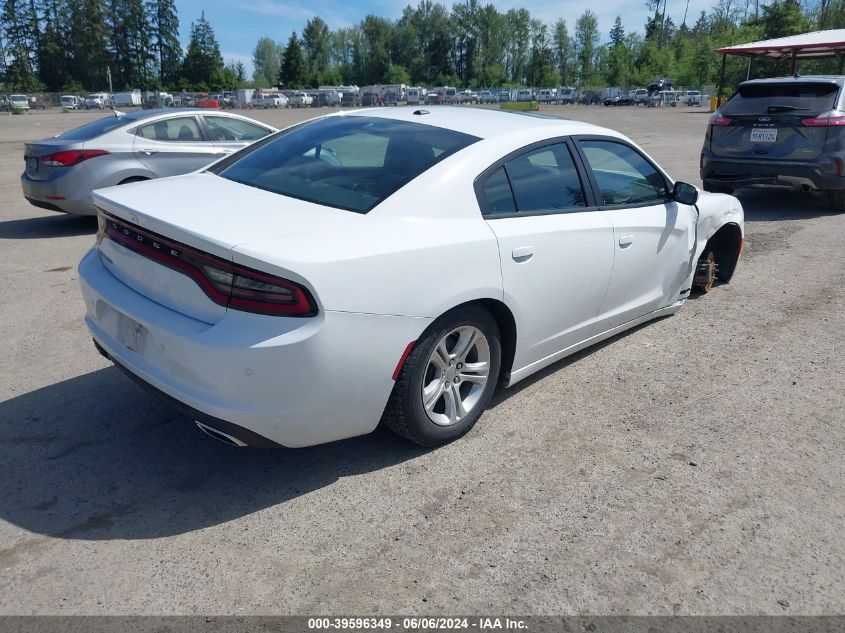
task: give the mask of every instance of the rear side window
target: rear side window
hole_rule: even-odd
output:
[[[501,167],[486,178],[483,184],[483,189],[487,204],[486,212],[491,215],[517,212],[512,192],[503,166]]]
[[[482,184],[484,200],[483,206],[485,215],[493,215],[520,212],[548,212],[576,210],[586,206],[585,194],[576,168],[568,147],[561,142],[526,152],[512,159],[486,177]]]
[[[366,213],[397,190],[445,158],[479,140],[474,136],[429,125],[363,116],[330,117],[296,127],[265,142],[259,142],[230,160],[215,164],[209,171],[233,181],[287,196],[355,212]]]
[[[515,199],[519,211],[564,210],[585,206],[585,197],[575,165],[567,147],[563,143],[538,149],[519,156],[508,163],[506,168],[511,182]]]
[[[807,82],[791,82],[782,84],[765,83],[741,85],[738,91],[719,110],[726,116],[751,115],[794,111],[798,114],[818,114],[835,108],[840,87],[835,83]]]
[[[271,133],[269,129],[263,127],[252,123],[231,117],[225,117],[219,116],[207,115],[204,117],[207,125],[211,140],[215,141],[252,141],[257,140]]]

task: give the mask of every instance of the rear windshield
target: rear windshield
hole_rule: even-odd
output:
[[[725,115],[759,114],[763,113],[794,112],[804,114],[817,114],[834,109],[839,89],[836,83],[807,82],[807,83],[792,82],[783,84],[767,83],[741,85],[738,90],[720,110]]]
[[[103,118],[59,134],[56,138],[78,141],[82,141],[92,139],[127,124],[127,119],[112,116]]]
[[[296,127],[289,131],[252,146],[230,160],[215,164],[210,171],[230,180],[283,195],[359,213],[366,213],[401,187],[443,159],[477,141],[476,137],[446,129],[410,122],[358,116],[330,117]]]

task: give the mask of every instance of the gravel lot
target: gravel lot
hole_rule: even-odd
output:
[[[96,353],[84,326],[75,266],[94,240],[95,222],[35,209],[22,198],[19,182],[24,140],[44,138],[99,115],[84,113],[0,116],[0,551],[0,614],[286,614],[290,613],[437,614],[488,612],[523,614],[845,614],[845,439],[843,334],[845,330],[845,215],[828,212],[824,198],[777,191],[741,193],[747,220],[747,246],[733,282],[689,302],[680,312],[579,354],[502,393],[469,436],[449,446],[426,452],[383,432],[312,449],[266,451],[233,449],[201,435],[187,420],[138,388]],[[578,107],[544,109],[620,129],[646,148],[675,177],[698,183],[698,154],[708,116],[702,110]],[[311,110],[255,111],[253,116],[279,126],[319,113]]]

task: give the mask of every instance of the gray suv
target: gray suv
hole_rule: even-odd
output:
[[[740,85],[736,93],[711,116],[701,154],[700,175],[706,191],[732,193],[736,188],[753,185],[790,186],[800,191],[827,190],[837,211],[845,211],[845,98],[845,76],[807,76],[746,81]]]

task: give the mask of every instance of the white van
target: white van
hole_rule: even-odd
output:
[[[27,95],[17,94],[13,94],[9,96],[9,102],[11,110],[19,110],[28,111],[30,107],[29,99]]]
[[[72,95],[62,95],[60,100],[62,109],[69,110],[78,110],[82,101],[80,97]]]
[[[406,100],[408,105],[417,105],[425,103],[425,98],[426,92],[423,88],[417,87],[411,87],[406,89]]]

